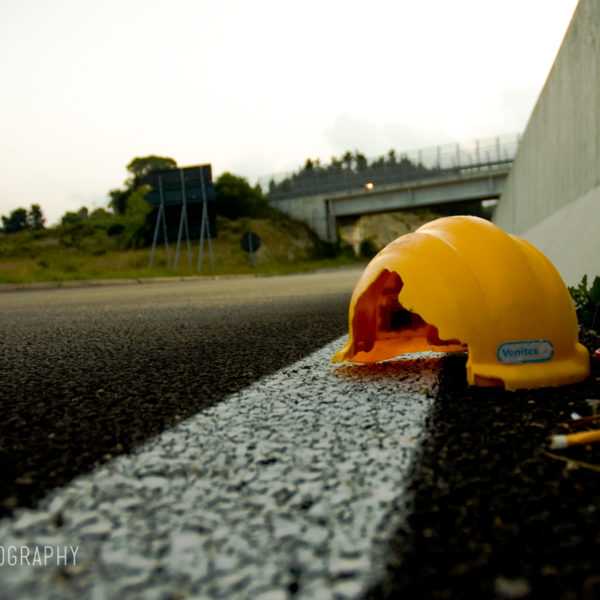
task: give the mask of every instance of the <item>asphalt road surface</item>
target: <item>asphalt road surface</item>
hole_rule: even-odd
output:
[[[310,353],[346,332],[348,300],[360,269],[276,278],[236,279],[0,294],[2,337],[0,341],[0,446],[1,508],[5,515],[22,506],[34,506],[47,492],[119,454],[123,454],[167,428]],[[411,511],[388,548],[388,573],[369,593],[368,598],[531,598],[600,599],[600,451],[597,445],[548,454],[547,438],[575,413],[591,417],[600,405],[600,363],[593,363],[592,375],[585,382],[569,387],[510,393],[500,389],[468,388],[465,382],[465,356],[445,358],[421,454],[410,476]],[[600,346],[599,336],[582,331],[582,340],[591,351]],[[286,594],[272,597],[292,598],[301,586],[293,580]]]
[[[143,441],[261,377],[299,359],[347,331],[348,300],[361,269],[342,270],[282,277],[240,278],[9,293],[0,294],[0,320],[3,334],[0,340],[0,514],[6,514],[19,506],[32,506],[50,490],[120,453],[125,453]]]

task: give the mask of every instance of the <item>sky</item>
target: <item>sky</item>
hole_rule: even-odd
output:
[[[578,1],[571,0],[321,0],[0,0],[0,215],[38,203],[51,226],[67,211],[108,206],[108,191],[122,186],[128,175],[126,165],[134,158],[153,154],[174,158],[180,166],[212,163],[213,178],[226,171],[245,177],[253,185],[267,175],[301,168],[308,157],[325,163],[351,149],[370,157],[444,144],[522,132],[548,75]]]

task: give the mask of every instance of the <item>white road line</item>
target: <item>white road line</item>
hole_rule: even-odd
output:
[[[2,598],[247,598],[251,600],[357,598],[382,574],[385,544],[406,514],[410,501],[402,486],[423,436],[424,421],[433,402],[440,364],[435,356],[367,366],[333,366],[328,360],[344,340],[340,339],[298,362],[266,378],[151,440],[132,454],[115,459],[49,495],[36,510],[19,510],[14,517],[0,522],[0,546],[4,551],[4,564],[0,564]],[[56,558],[33,565],[36,547],[41,554],[50,546]],[[67,548],[77,548],[76,560],[55,560]],[[9,546],[21,554],[15,566],[8,564]],[[27,561],[21,559],[25,547],[29,553]]]

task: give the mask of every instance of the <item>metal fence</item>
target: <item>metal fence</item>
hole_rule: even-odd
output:
[[[366,159],[352,155],[326,166],[313,165],[312,168],[260,177],[258,181],[270,200],[286,199],[353,189],[367,185],[378,185],[401,182],[444,175],[503,168],[512,164],[520,139],[520,133],[491,138],[425,148],[374,158]]]

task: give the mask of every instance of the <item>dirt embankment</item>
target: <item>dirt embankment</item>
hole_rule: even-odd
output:
[[[350,220],[342,223],[340,227],[340,235],[343,241],[351,245],[358,252],[361,241],[370,240],[378,250],[397,238],[407,233],[411,233],[424,224],[441,216],[427,209],[423,209],[415,212],[403,211],[362,216],[356,220]]]

